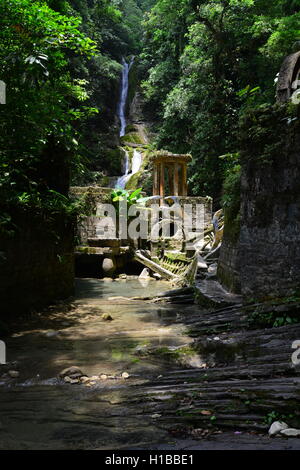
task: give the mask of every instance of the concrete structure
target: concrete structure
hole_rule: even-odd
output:
[[[168,185],[169,195],[178,196],[187,196],[187,165],[192,159],[191,155],[187,154],[175,154],[165,151],[157,151],[153,160],[154,171],[153,186],[153,196],[158,196],[156,195],[164,196],[166,192],[166,186]]]
[[[300,86],[300,51],[286,57],[281,67],[278,77],[276,95],[278,103],[284,103],[291,99],[293,95]]]

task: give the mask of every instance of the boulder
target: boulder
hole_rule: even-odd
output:
[[[13,370],[9,370],[8,373],[11,378],[18,378],[20,374],[19,373],[18,371]]]
[[[113,258],[104,258],[102,263],[102,267],[104,275],[109,277],[113,275],[116,269],[116,264]]]
[[[270,436],[274,436],[280,433],[282,432],[280,431],[287,429],[288,427],[289,426],[285,423],[281,421],[275,421],[271,426],[268,432]]]
[[[280,434],[287,437],[300,437],[300,430],[292,428],[287,428],[280,431]]]
[[[79,367],[75,366],[70,366],[72,367],[67,368],[60,372],[59,376],[62,378],[68,377],[71,379],[76,379],[81,377],[85,375],[80,369]]]

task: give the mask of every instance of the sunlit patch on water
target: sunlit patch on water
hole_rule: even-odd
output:
[[[133,384],[133,378],[139,382],[148,381],[162,373],[170,366],[160,357],[147,352],[157,348],[179,348],[188,344],[192,339],[182,334],[184,326],[177,322],[178,306],[159,305],[150,302],[134,301],[129,297],[149,297],[170,289],[170,282],[151,280],[145,288],[138,278],[131,278],[119,282],[110,280],[88,279],[78,279],[76,296],[71,309],[51,309],[49,315],[39,316],[23,330],[15,333],[9,340],[8,347],[10,359],[20,364],[18,380],[0,378],[2,387],[17,387],[26,389],[31,387],[48,386],[75,387],[76,383],[66,383],[57,377],[63,369],[76,365],[89,377],[105,374],[109,376],[121,376],[124,371],[128,371],[131,377],[130,384],[119,383],[121,387]],[[200,358],[190,356],[188,366],[199,368],[203,366]],[[91,387],[109,388],[117,385],[116,381],[108,381],[104,384],[96,383]],[[88,389],[84,384],[78,384],[81,388]],[[108,317],[111,321],[104,321]]]

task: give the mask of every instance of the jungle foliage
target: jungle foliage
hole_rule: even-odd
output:
[[[94,170],[107,174],[117,171],[120,155],[118,151],[118,128],[115,119],[118,98],[122,56],[137,55],[138,73],[142,81],[146,114],[155,125],[157,147],[177,152],[191,152],[194,158],[190,172],[190,191],[196,195],[212,195],[219,203],[223,182],[229,191],[222,201],[236,213],[235,201],[230,196],[238,191],[239,160],[223,156],[239,154],[238,132],[240,117],[251,108],[257,108],[274,102],[274,80],[285,55],[299,48],[300,30],[300,0],[280,0],[273,2],[262,0],[41,0],[2,0],[0,4],[0,77],[7,85],[7,105],[0,105],[0,196],[3,205],[26,205],[68,208],[67,195],[70,175],[86,175],[86,163]],[[9,221],[8,212],[3,208],[1,217]]]
[[[300,0],[279,0],[275,2],[264,0],[158,0],[144,21],[145,39],[141,64],[144,75],[143,87],[147,103],[146,109],[158,125],[157,146],[176,152],[191,152],[194,158],[190,174],[190,188],[194,195],[211,195],[218,199],[225,175],[228,179],[228,162],[218,156],[237,153],[239,148],[238,131],[240,116],[250,108],[273,103],[275,92],[274,81],[284,57],[300,47]]]
[[[133,32],[134,22],[141,26],[142,12],[135,1],[105,0],[2,0],[0,4],[0,79],[7,84],[7,103],[0,106],[0,193],[4,226],[10,219],[9,206],[19,205],[66,210],[70,208],[67,196],[70,176],[86,172],[86,163],[93,159],[101,159],[103,138],[109,131],[114,119],[121,68],[121,57],[139,51],[141,35]],[[102,165],[105,169],[106,163],[103,159]]]

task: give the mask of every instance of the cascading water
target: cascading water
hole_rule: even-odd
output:
[[[132,168],[131,173],[132,175],[138,172],[140,169],[142,161],[142,155],[140,151],[134,150],[134,152],[132,160]]]
[[[118,178],[116,183],[115,187],[118,188],[124,189],[127,181],[128,180],[129,170],[129,156],[128,151],[124,150],[124,154],[123,167],[124,174]]]
[[[128,180],[135,174],[140,170],[142,162],[142,154],[138,150],[134,150],[133,156],[132,158],[131,165],[130,164],[129,156],[128,151],[124,150],[124,174],[118,178],[118,179],[115,186],[117,188],[124,189]],[[130,171],[130,165],[131,169]]]
[[[134,57],[133,56],[129,63],[126,62],[124,58],[122,58],[123,69],[122,74],[121,89],[120,96],[120,100],[118,108],[118,116],[121,124],[120,133],[120,137],[124,136],[125,135],[126,127],[126,106],[128,94],[129,74],[129,72],[134,61]]]
[[[120,100],[118,108],[118,116],[121,124],[120,133],[120,137],[124,137],[126,130],[126,106],[128,94],[129,74],[132,64],[133,66],[134,58],[134,57],[127,63],[123,57],[122,61],[123,67],[121,85]],[[134,151],[131,163],[131,165],[128,151],[124,149],[123,171],[124,171],[123,175],[118,178],[116,182],[115,187],[116,188],[124,189],[128,180],[132,177],[131,176],[138,172],[141,166],[142,160],[142,155],[139,151],[135,150]]]

